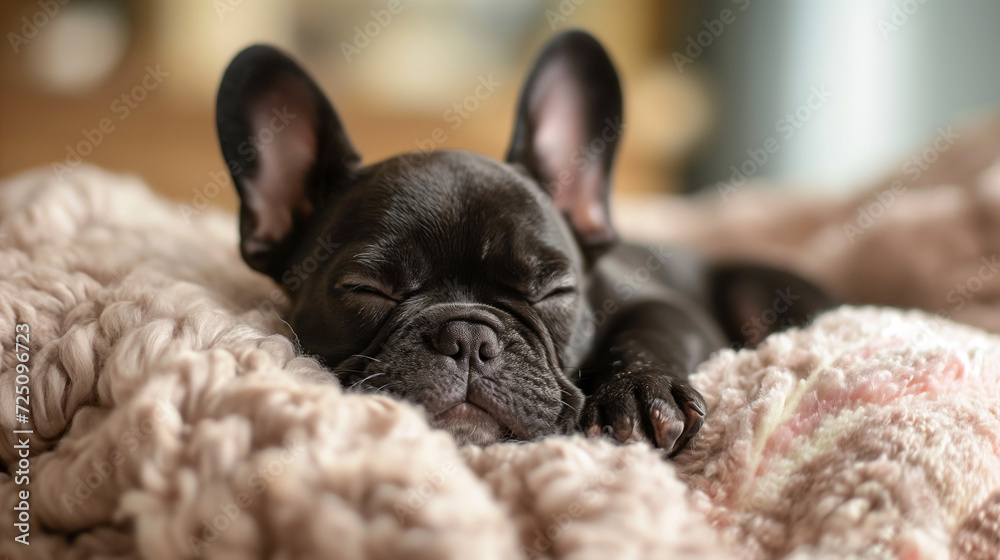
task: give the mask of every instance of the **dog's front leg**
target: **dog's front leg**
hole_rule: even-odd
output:
[[[673,456],[685,448],[701,427],[707,411],[704,399],[688,382],[689,373],[721,345],[719,336],[706,321],[689,311],[668,303],[648,302],[623,311],[609,330],[602,343],[601,350],[583,370],[581,384],[587,398],[581,417],[581,429],[589,436],[609,435],[619,442],[646,441]]]

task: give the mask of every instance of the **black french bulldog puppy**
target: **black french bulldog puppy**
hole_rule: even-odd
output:
[[[433,425],[450,431],[460,443],[481,445],[504,439],[526,440],[581,430],[590,435],[609,435],[621,442],[643,440],[676,455],[699,430],[707,410],[703,399],[688,383],[688,375],[713,352],[734,341],[763,337],[778,325],[801,322],[830,303],[820,290],[794,275],[762,267],[711,264],[683,254],[618,242],[609,220],[608,199],[611,166],[622,129],[622,95],[616,71],[601,45],[587,33],[573,30],[552,40],[540,56],[521,95],[513,137],[505,162],[462,151],[415,152],[364,166],[331,104],[311,78],[287,56],[268,46],[253,46],[240,53],[225,72],[217,99],[217,123],[222,151],[240,197],[241,254],[248,264],[285,287],[291,302],[286,319],[305,352],[317,356],[346,387],[396,396],[422,405]]]

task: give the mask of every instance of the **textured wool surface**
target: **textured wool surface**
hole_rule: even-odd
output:
[[[1000,350],[997,337],[917,312],[845,308],[822,316],[808,329],[772,335],[756,352],[722,353],[702,367],[693,384],[702,392],[711,411],[695,447],[678,462],[682,477],[695,489],[695,499],[716,525],[753,558],[1000,558]]]
[[[299,356],[276,312],[285,301],[273,283],[248,269],[238,257],[234,217],[209,211],[188,215],[153,194],[140,181],[81,166],[60,184],[46,171],[18,176],[0,184],[0,459],[0,555],[15,558],[811,558],[815,557],[996,558],[1000,552],[1000,339],[920,313],[871,308],[845,308],[821,317],[813,327],[769,338],[758,351],[721,352],[693,378],[710,406],[707,422],[692,448],[671,464],[645,445],[620,446],[574,436],[459,450],[447,434],[427,428],[419,409],[384,397],[344,393],[311,358]],[[31,325],[30,424],[18,424],[13,416],[16,360],[11,348],[17,323]],[[18,487],[11,476],[16,460],[14,429],[31,427],[30,485]],[[17,491],[30,489],[30,547],[13,542]]]

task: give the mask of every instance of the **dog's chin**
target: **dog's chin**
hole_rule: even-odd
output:
[[[471,445],[484,446],[510,437],[510,431],[485,410],[472,403],[465,402],[452,407],[437,415],[431,420],[432,426],[449,432],[459,445]]]

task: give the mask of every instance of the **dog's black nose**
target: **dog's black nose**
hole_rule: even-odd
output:
[[[434,341],[434,348],[442,354],[453,358],[465,372],[473,368],[480,369],[500,354],[500,344],[496,333],[490,326],[480,323],[461,320],[454,320],[444,323]]]

